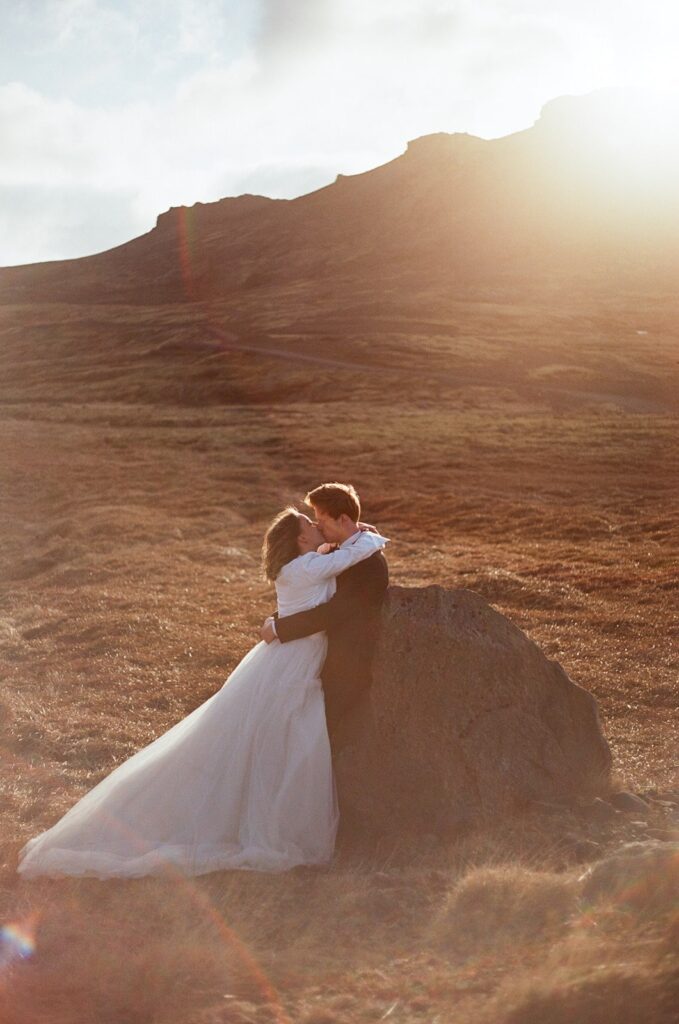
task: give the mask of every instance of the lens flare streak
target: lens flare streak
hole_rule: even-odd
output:
[[[33,915],[23,921],[10,923],[0,928],[0,970],[19,960],[25,960],[29,958],[35,953],[36,947],[35,935],[38,915]]]

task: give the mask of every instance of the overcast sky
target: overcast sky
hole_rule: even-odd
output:
[[[679,4],[650,0],[428,0],[0,0],[0,265],[84,255],[111,247],[152,228],[157,214],[173,206],[249,192],[288,198],[327,184],[338,174],[365,170],[399,154],[409,139],[435,131],[465,131],[491,138],[529,126],[549,99],[611,85],[676,86],[679,33]]]

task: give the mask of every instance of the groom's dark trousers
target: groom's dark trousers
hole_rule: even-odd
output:
[[[321,674],[325,698],[326,719],[333,755],[337,754],[340,745],[338,726],[344,716],[371,682],[371,666],[377,634],[381,607],[388,584],[388,567],[384,555],[380,551],[339,574],[336,579],[336,593],[329,601],[314,608],[288,616],[276,618],[276,633],[283,643],[325,630],[328,638],[327,655]]]

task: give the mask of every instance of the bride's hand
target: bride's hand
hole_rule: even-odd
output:
[[[377,534],[379,532],[376,527],[370,524],[364,523],[359,521],[357,524],[360,531],[363,532],[371,532]]]
[[[277,637],[273,623],[273,617],[269,616],[265,621],[260,631],[261,639],[268,644],[272,643]]]
[[[337,546],[328,542],[325,542],[316,549],[317,553],[324,554],[330,554]]]

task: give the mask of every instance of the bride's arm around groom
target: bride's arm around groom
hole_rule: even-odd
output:
[[[306,610],[275,618],[274,629],[267,622],[262,631],[262,638],[270,643],[277,637],[282,644],[322,631],[326,631],[328,642],[326,659],[321,671],[329,733],[334,752],[338,749],[337,724],[371,682],[371,665],[379,624],[381,606],[388,586],[389,578],[387,563],[382,550],[378,550],[336,575],[336,592],[328,601]],[[341,545],[334,556],[343,557],[343,552],[370,542],[359,526],[361,510],[359,496],[351,485],[328,482],[308,493],[305,500],[313,508],[317,523],[326,541]],[[315,554],[306,558],[322,571],[324,567],[321,558],[333,559],[333,555]]]
[[[388,567],[383,553],[380,549],[373,555],[348,569],[337,577],[337,591],[330,600],[311,609],[276,619],[275,627],[279,640],[284,643],[325,630],[328,637],[328,651],[321,675],[325,697],[326,716],[333,753],[337,754],[341,744],[338,725],[348,711],[371,684],[371,668],[379,623],[379,614],[388,585]]]

